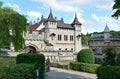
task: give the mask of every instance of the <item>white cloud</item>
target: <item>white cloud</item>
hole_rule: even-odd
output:
[[[83,34],[92,33],[98,31],[96,32],[100,32],[100,30],[96,30],[95,28],[88,28],[87,26],[87,28],[84,26],[82,26],[82,32]]]
[[[72,12],[79,11],[80,12],[82,10],[78,9],[80,8],[75,5],[74,4],[74,3],[78,3],[80,1],[76,0],[75,2],[72,0],[68,1],[70,0],[63,1],[65,0],[58,0],[60,1],[56,0],[32,0],[35,1],[43,3],[44,6],[50,7],[56,10],[58,10],[68,12]]]
[[[84,23],[86,21],[82,18],[82,14],[81,13],[77,13],[77,17],[80,23]],[[72,23],[75,17],[75,13],[71,19],[71,21]]]
[[[97,8],[99,9],[112,10],[113,4],[115,3],[107,3],[109,4],[98,5]]]
[[[45,7],[39,6],[38,6],[35,8],[45,10]]]
[[[94,14],[90,15],[92,16],[92,18],[98,22],[99,22],[100,19]]]
[[[20,8],[17,4],[13,4],[7,3],[6,6],[9,7],[13,8],[15,11],[21,12]]]
[[[105,25],[107,23],[109,28],[112,30],[119,30],[120,28],[118,27],[120,27],[118,23],[118,20],[115,20],[114,18],[103,16],[98,16],[95,14],[93,14],[91,15],[94,20],[101,24]]]
[[[36,11],[30,11],[26,13],[28,14],[27,15],[32,18],[36,18],[41,17],[41,13],[40,13]]]
[[[34,1],[39,2],[43,4],[45,6],[54,8],[54,9],[63,11],[74,12],[76,10],[81,11],[80,8],[81,7],[85,7],[89,8],[89,6],[94,6],[95,8],[97,4],[98,6],[96,7],[103,8],[107,8],[108,9],[109,8],[110,10],[110,6],[113,4],[110,4],[114,2],[111,0],[87,0],[89,1],[83,0],[31,0]]]

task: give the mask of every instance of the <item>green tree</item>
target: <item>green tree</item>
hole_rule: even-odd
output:
[[[0,8],[0,48],[3,48],[5,44],[8,44],[13,43],[13,45],[16,51],[17,51],[23,48],[24,46],[24,40],[23,36],[26,31],[27,27],[27,20],[25,16],[20,14],[12,9],[7,7],[2,7],[4,8]]]
[[[82,34],[81,33],[82,39],[82,44],[84,45],[88,45],[88,40],[86,35]]]
[[[110,31],[110,34],[114,36],[120,36],[120,31],[112,31],[114,30]]]
[[[116,10],[112,16],[113,18],[114,16],[117,20],[120,16],[120,0],[114,0],[114,2],[115,2],[113,6],[113,10]]]
[[[112,46],[107,46],[103,47],[103,50],[102,51],[105,55],[104,60],[102,65],[116,65],[115,58],[116,58],[116,54],[117,50],[116,47]]]
[[[2,6],[3,2],[0,1],[0,9]]]
[[[95,61],[95,56],[92,50],[88,49],[84,49],[82,50],[78,53],[77,58],[78,62],[89,63],[93,64]]]

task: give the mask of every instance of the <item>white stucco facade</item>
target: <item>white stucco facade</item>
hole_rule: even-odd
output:
[[[58,20],[54,18],[53,17],[51,10],[49,15],[48,18],[43,18],[42,16],[41,20],[36,23],[30,25],[28,29],[28,31],[25,37],[25,46],[27,47],[31,46],[35,48],[37,52],[38,51],[61,51],[59,52],[64,51],[64,52],[67,51],[74,53],[72,54],[79,52],[81,49],[81,25],[82,25],[78,20],[76,14],[74,20],[71,24],[70,22],[70,24],[64,23],[63,19],[59,20]]]

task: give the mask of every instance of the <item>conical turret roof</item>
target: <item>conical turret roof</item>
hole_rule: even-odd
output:
[[[107,32],[111,32],[110,31],[106,23],[106,26],[104,30],[105,34]]]
[[[77,15],[75,12],[75,17],[72,23],[73,24],[82,25],[78,20]]]
[[[52,10],[50,8],[50,13],[47,19],[47,21],[56,21],[53,16],[52,14]]]

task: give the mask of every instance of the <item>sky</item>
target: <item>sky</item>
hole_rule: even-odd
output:
[[[114,5],[114,0],[1,0],[3,3],[3,7],[5,6],[10,7],[17,11],[21,14],[26,15],[28,22],[32,21],[33,22],[37,22],[37,20],[39,17],[40,19],[43,14],[44,18],[47,18],[50,12],[50,7],[52,10],[53,16],[60,20],[63,17],[64,22],[67,23],[71,24],[72,23],[75,16],[75,13],[77,13],[78,20],[82,23],[82,33],[87,34],[85,33],[99,32],[103,31],[106,25],[107,24],[110,30],[120,31],[120,19],[117,20],[114,18],[110,16],[116,11],[112,10],[113,3]]]

